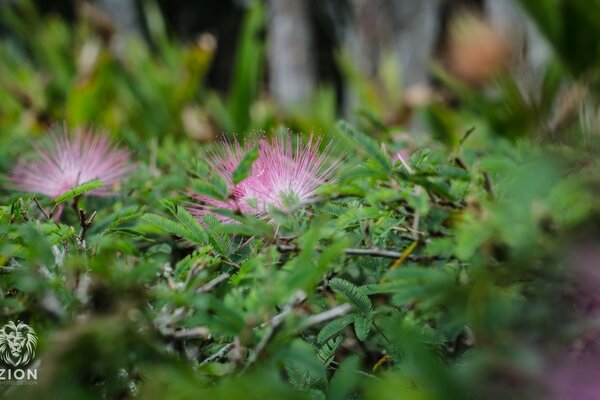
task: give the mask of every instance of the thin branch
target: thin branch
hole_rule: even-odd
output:
[[[85,237],[87,232],[89,228],[92,224],[98,212],[94,211],[90,217],[83,208],[79,208],[76,210],[79,217],[80,225],[80,231],[78,237],[78,243],[82,250],[85,250]],[[74,203],[74,208],[77,205]]]
[[[217,359],[221,358],[235,346],[234,342],[231,342],[222,347],[219,351],[203,360],[198,366],[198,367],[202,367]]]
[[[476,127],[474,126],[467,130],[461,139],[459,143],[459,147],[462,146],[472,133],[475,131]]]
[[[304,327],[307,327],[319,324],[323,322],[328,321],[347,314],[354,308],[350,303],[345,303],[334,308],[330,310],[308,317],[304,323]]]
[[[494,198],[494,193],[493,191],[491,182],[487,173],[488,172],[483,172],[483,177],[484,179],[483,186],[486,191],[487,192],[489,197],[493,200]]]
[[[367,256],[371,256],[396,259],[401,257],[402,253],[394,251],[376,248],[363,249],[355,248],[346,248],[343,253],[350,255]],[[300,251],[299,246],[278,244],[277,247],[280,252],[296,252]],[[321,251],[318,248],[317,251]]]
[[[301,291],[297,291],[290,301],[284,306],[282,312],[276,315],[268,321],[255,328],[256,329],[262,328],[269,326],[268,330],[257,345],[254,351],[250,356],[247,363],[242,371],[247,370],[258,358],[268,343],[274,336],[277,331],[284,321],[286,316],[290,314],[295,306],[306,300],[306,294]],[[302,329],[328,321],[344,315],[350,312],[354,307],[350,304],[346,303],[324,312],[309,317],[302,323]],[[234,347],[235,342],[231,342],[225,346],[216,353],[204,360],[199,366],[203,366],[214,360],[219,358]]]
[[[178,330],[168,329],[161,329],[160,333],[164,336],[172,338],[179,340],[183,340],[203,338],[210,338],[210,330],[206,327],[201,326],[192,328]]]
[[[397,260],[403,257],[404,252],[398,252],[390,250],[375,248],[362,249],[354,248],[347,248],[343,250],[345,254],[359,256],[370,256],[393,259]],[[409,254],[403,261],[407,260],[415,262],[430,262],[442,260],[455,259],[454,257],[429,256],[423,255],[417,255]],[[277,248],[280,252],[284,253],[297,252],[302,251],[300,247],[293,245],[289,245],[277,244]],[[321,251],[318,247],[314,250]]]
[[[37,199],[38,198],[33,197],[33,202],[34,202],[36,206],[47,220],[50,220],[50,217],[43,208]]]
[[[414,234],[414,239],[417,240],[419,239],[419,234],[416,232],[419,232],[420,216],[420,212],[417,210],[415,210],[414,216],[413,218],[412,231]],[[415,196],[419,196],[421,192],[421,188],[422,187],[419,186],[415,187]]]
[[[268,321],[261,324],[259,327],[262,328],[270,324],[273,325],[278,325],[282,322],[286,315],[290,313],[293,307],[301,303],[306,300],[306,296],[303,292],[298,292],[293,298],[293,304],[291,304],[291,307],[284,307],[283,311],[272,318]]]
[[[29,221],[32,219],[31,218],[28,213],[28,209],[31,203],[31,201],[30,199],[26,206],[21,198],[19,198],[19,202],[21,207],[21,214],[25,221]]]
[[[268,324],[270,325],[268,330],[257,345],[254,352],[249,356],[248,362],[244,368],[244,371],[248,369],[258,358],[270,340],[274,335],[283,322],[286,316],[293,310],[294,306],[301,302],[306,298],[306,294],[301,291],[297,291],[292,297],[288,303],[284,307],[281,313],[271,319]]]
[[[223,273],[210,281],[196,290],[197,293],[203,293],[208,292],[222,282],[228,279],[231,275],[228,273]]]
[[[326,197],[319,196],[307,201],[296,204],[286,208],[279,209],[282,213],[288,214],[304,208],[307,206],[314,205],[324,202],[326,202],[344,199],[358,197],[354,195],[347,195],[338,195]]]

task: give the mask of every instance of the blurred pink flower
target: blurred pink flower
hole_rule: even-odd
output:
[[[403,163],[407,162],[410,158],[411,153],[410,152],[407,148],[403,148],[399,150],[392,156],[391,160],[393,164],[394,163],[401,159],[402,159]]]
[[[600,399],[600,363],[596,356],[586,356],[573,359],[566,358],[555,362],[555,367],[545,375],[545,379],[542,385],[546,393],[545,398],[549,400],[569,400],[573,399],[582,400],[593,400]]]
[[[271,141],[265,138],[250,140],[243,146],[236,142],[224,144],[224,152],[210,154],[207,161],[212,170],[222,178],[227,184],[230,196],[227,201],[217,200],[201,194],[191,194],[191,197],[200,202],[193,205],[190,211],[198,216],[204,215],[214,208],[223,208],[264,218],[270,206],[285,210],[288,199],[293,199],[301,204],[308,202],[316,197],[316,189],[323,183],[332,179],[335,169],[340,163],[339,159],[329,162],[329,152],[331,143],[327,145],[323,153],[319,153],[320,138],[314,138],[312,133],[304,146],[299,140],[294,146],[290,136],[284,139],[278,138]],[[232,181],[232,174],[248,150],[258,146],[259,156],[255,161],[248,177],[235,186]],[[230,222],[228,217],[216,215],[221,221]]]
[[[598,290],[600,283],[600,249],[597,244],[597,238],[577,239],[577,241],[569,251],[567,259],[567,273],[571,279],[572,286],[566,299],[569,305],[570,322],[571,326],[570,333],[578,333],[568,347],[559,352],[548,360],[546,369],[540,377],[540,384],[547,392],[545,398],[552,400],[591,400],[600,399],[600,297]]]
[[[21,191],[43,194],[54,198],[83,183],[96,179],[100,180],[106,185],[88,193],[92,195],[102,196],[110,194],[111,187],[133,168],[129,161],[129,151],[118,148],[111,144],[109,138],[104,134],[95,134],[90,131],[77,130],[71,135],[66,130],[51,135],[51,139],[46,141],[41,145],[35,146],[35,159],[21,159],[8,177],[14,188]]]

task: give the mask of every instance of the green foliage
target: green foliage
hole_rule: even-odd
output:
[[[232,183],[237,184],[247,178],[251,171],[252,166],[254,162],[258,157],[259,153],[258,148],[254,148],[246,153],[238,165],[235,169],[232,174]]]
[[[58,196],[54,200],[55,204],[59,204],[66,201],[71,200],[93,190],[104,186],[104,183],[101,181],[96,179],[91,181],[83,183],[77,186]]]
[[[539,97],[528,99],[510,76],[499,77],[490,91],[470,87],[441,70],[434,71],[452,101],[436,101],[420,109],[415,118],[425,123],[432,136],[403,137],[406,127],[389,117],[400,105],[399,80],[389,59],[378,73],[388,83],[384,89],[362,78],[350,62],[339,56],[345,76],[358,99],[357,113],[336,124],[335,98],[329,88],[321,88],[312,104],[303,111],[274,117],[268,101],[259,95],[264,56],[265,4],[252,1],[243,20],[231,92],[226,96],[206,93],[201,82],[214,50],[198,45],[187,46],[171,41],[155,3],[142,2],[151,46],[139,40],[125,41],[123,54],[115,54],[85,18],[71,26],[54,17],[41,17],[29,1],[6,9],[2,16],[10,35],[0,41],[0,166],[8,172],[29,140],[37,140],[47,118],[108,127],[135,151],[137,167],[109,196],[92,197],[100,181],[86,182],[53,199],[1,190],[0,199],[0,322],[23,319],[38,332],[39,384],[0,388],[7,396],[42,399],[128,398],[293,399],[385,399],[544,398],[534,384],[543,379],[549,353],[585,338],[590,322],[578,315],[576,282],[578,255],[587,255],[585,238],[597,243],[599,210],[598,128],[578,112],[554,124],[555,111],[564,104],[563,89],[590,82],[584,109],[597,109],[598,51],[583,54],[579,45],[594,50],[596,3],[583,10],[580,1],[522,1],[558,52],[543,74]],[[307,205],[292,197],[284,209],[266,209],[268,219],[223,209],[191,214],[189,192],[223,201],[232,198],[227,184],[204,160],[208,150],[194,147],[198,133],[184,122],[192,113],[211,127],[242,138],[248,128],[266,128],[266,135],[282,133],[282,126],[324,129],[342,160],[334,181],[323,184]],[[252,148],[234,169],[232,183],[242,182],[251,171],[258,152]],[[67,201],[96,217],[88,222]],[[568,31],[582,41],[571,47],[567,41]],[[81,54],[94,55],[87,63],[77,61]]]
[[[208,106],[215,117],[224,128],[226,132],[241,136],[241,133],[253,128],[262,128],[249,118],[252,105],[256,100],[260,82],[263,75],[263,69],[265,49],[265,44],[259,38],[264,25],[265,14],[264,5],[258,1],[253,1],[243,21],[237,51],[235,55],[232,83],[232,89],[227,99],[223,100],[214,93],[208,98]]]

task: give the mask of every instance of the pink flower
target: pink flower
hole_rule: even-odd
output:
[[[236,142],[224,144],[224,151],[209,155],[207,162],[212,170],[226,182],[230,195],[227,201],[218,200],[204,195],[193,194],[190,196],[204,204],[193,204],[191,211],[198,216],[206,215],[213,208],[221,208],[265,218],[270,207],[285,209],[291,199],[302,204],[310,201],[316,197],[316,189],[323,183],[332,179],[335,169],[339,164],[339,159],[328,163],[330,144],[327,145],[323,153],[319,153],[320,138],[315,139],[311,133],[307,145],[302,145],[299,139],[294,147],[290,135],[285,139],[278,138],[271,141],[265,138],[250,140],[243,146]],[[232,174],[246,153],[254,147],[258,147],[259,155],[255,161],[248,177],[235,186],[232,181]],[[227,217],[216,215],[222,222],[231,222]]]
[[[16,190],[43,194],[54,198],[83,183],[96,179],[100,180],[106,185],[88,193],[99,196],[110,194],[110,187],[119,181],[132,167],[129,161],[129,154],[127,150],[117,148],[111,144],[108,137],[104,134],[95,134],[90,131],[77,130],[74,134],[69,134],[65,131],[51,135],[51,139],[35,147],[35,159],[31,160],[21,159],[8,178]]]

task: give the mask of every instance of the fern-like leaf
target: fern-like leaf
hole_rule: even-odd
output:
[[[325,343],[318,349],[317,354],[318,358],[323,362],[326,367],[333,361],[336,352],[342,342],[343,338],[341,334],[339,336],[330,339]]]
[[[181,224],[159,215],[153,214],[145,214],[142,218],[143,220],[164,230],[176,236],[183,238],[192,243],[195,243],[196,237],[188,228]]]
[[[351,302],[355,304],[359,311],[364,315],[369,315],[372,311],[372,303],[368,296],[367,296],[361,292],[359,287],[350,282],[340,278],[334,278],[329,282],[329,286],[334,290],[341,293],[347,297]]]
[[[372,317],[370,316],[357,315],[354,321],[354,327],[357,338],[361,341],[364,341],[367,337],[371,329],[372,325]]]
[[[175,215],[179,222],[185,226],[192,233],[196,239],[195,243],[205,244],[209,244],[209,239],[207,234],[198,221],[186,210],[182,207],[176,207]]]
[[[54,201],[56,205],[82,195],[90,191],[104,186],[105,185],[101,180],[95,179],[90,181],[83,183],[71,189],[55,198]]]
[[[334,320],[330,322],[322,328],[317,337],[318,343],[323,343],[330,338],[342,330],[347,326],[351,324],[354,320],[354,315],[350,314],[352,315],[347,315],[340,318]]]

